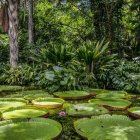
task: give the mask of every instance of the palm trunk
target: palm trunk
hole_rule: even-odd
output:
[[[11,67],[16,67],[18,63],[18,9],[19,1],[17,0],[8,0],[8,7],[9,23],[9,31],[10,47],[10,63]]]
[[[28,10],[28,19],[29,17],[28,22],[28,30],[29,40],[29,44],[33,44],[34,42],[34,33],[33,29],[34,25],[33,20],[33,0],[28,0],[28,8],[27,6]]]

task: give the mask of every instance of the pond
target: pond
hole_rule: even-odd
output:
[[[65,98],[65,103],[62,108],[60,106],[61,102],[63,105],[63,100],[58,98],[57,99],[57,104],[55,102],[55,107],[49,107],[49,115],[45,116],[43,117],[47,117],[49,116],[49,118],[55,120],[61,124],[62,126],[62,132],[58,139],[61,140],[83,140],[83,137],[76,133],[74,126],[74,122],[82,118],[87,117],[91,118],[90,117],[95,115],[98,116],[102,114],[109,114],[113,115],[113,114],[129,116],[130,117],[127,110],[112,110],[108,111],[107,109],[100,108],[100,106],[94,107],[94,112],[96,107],[97,114],[92,115],[89,113],[93,113],[93,107],[92,103],[88,103],[90,99],[96,100],[98,101],[101,99],[96,99],[95,96],[92,96],[85,99],[77,99],[79,100],[74,99],[70,100],[71,99],[66,100]],[[45,90],[45,96],[44,95],[41,90],[31,90],[29,91],[24,91],[20,92],[14,91],[1,91],[0,96],[1,94],[1,99],[10,98],[14,98],[18,99],[22,97],[30,102],[27,103],[31,106],[28,108],[22,108],[24,112],[27,109],[32,109],[33,107],[31,107],[35,101],[41,102],[41,105],[45,105],[43,104],[46,99],[46,97],[45,97],[47,95],[47,102],[49,97],[49,105],[52,104],[54,105],[54,100],[51,99],[55,97],[51,95],[49,95]],[[133,95],[136,97],[134,98],[127,98],[127,102],[128,101],[132,102],[131,107],[136,107],[134,106],[140,107],[140,96],[133,94],[127,94],[129,95]],[[83,107],[85,111],[89,110],[89,112],[85,115],[83,115],[84,113],[80,115],[77,112],[83,111]],[[76,108],[75,111],[77,113],[75,116],[74,112],[71,116],[70,113],[73,111],[72,108]],[[41,112],[37,112],[34,114],[43,113],[44,110],[39,111]],[[119,101],[118,103],[119,103],[125,99],[119,99],[116,100]],[[114,102],[116,99],[112,98],[114,99],[110,99],[112,103],[113,102]],[[38,104],[34,104],[34,107],[37,105],[40,105],[40,103]],[[7,116],[5,113],[6,118],[11,117],[11,116]],[[20,110],[21,112],[21,107],[18,107],[17,112],[19,108]],[[135,118],[131,117],[132,120],[135,120]],[[41,97],[45,99],[37,99]],[[68,106],[71,109],[67,110]],[[2,105],[2,102],[0,102],[0,105]],[[40,95],[40,96],[37,95],[41,94]],[[113,96],[115,95],[116,97],[115,93]],[[34,100],[34,102],[31,101]],[[84,106],[84,107],[82,106],[83,104]],[[13,113],[12,115],[13,118]],[[0,108],[1,109],[0,112],[2,109]]]

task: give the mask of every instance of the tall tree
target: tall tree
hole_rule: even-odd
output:
[[[7,0],[8,4],[8,8],[9,24],[9,31],[10,47],[10,63],[12,67],[16,67],[18,63],[18,12],[19,0]]]
[[[1,4],[0,2],[0,26],[2,26],[2,31],[4,32],[8,32],[9,25],[7,24],[9,24],[8,19],[8,12],[7,8],[8,8],[6,4]]]
[[[29,40],[29,44],[33,44],[34,42],[34,31],[33,27],[34,29],[33,15],[33,0],[27,0],[28,16],[28,32]]]

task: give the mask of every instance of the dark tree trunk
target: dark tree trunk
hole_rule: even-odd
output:
[[[8,9],[7,5],[5,5],[1,7],[0,12],[0,26],[2,26],[3,33],[4,32],[8,32],[9,24],[8,13]]]
[[[9,31],[10,47],[10,63],[11,67],[17,67],[18,61],[18,12],[19,0],[8,0],[8,8],[9,24]]]
[[[28,18],[29,16],[28,23],[28,30],[29,40],[29,44],[33,44],[34,42],[34,29],[33,16],[33,0],[28,0],[27,2],[29,3],[27,4],[28,6],[27,5],[28,11]]]

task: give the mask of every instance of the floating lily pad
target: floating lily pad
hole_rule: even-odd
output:
[[[133,108],[129,108],[128,111],[130,116],[140,119],[140,107],[131,107]]]
[[[75,122],[74,121],[74,125],[76,132],[85,138],[86,138],[89,140],[125,140],[139,140],[140,136],[139,129],[140,131],[140,126],[135,123],[135,121],[131,121],[128,117],[120,115],[100,115],[102,116],[98,116],[91,118],[86,118],[80,119]]]
[[[8,86],[2,85],[0,85],[0,92],[9,92],[13,91],[11,92],[20,91],[24,89],[24,87],[18,86],[10,86],[6,85]]]
[[[52,108],[57,108],[62,107],[65,101],[63,99],[57,98],[51,98],[47,97],[49,98],[44,98],[36,99],[32,101],[33,105],[37,106],[38,107]]]
[[[62,128],[61,124],[56,121],[55,121],[51,119],[35,118],[33,119],[28,120],[14,121],[4,121],[0,123],[0,140],[34,140],[52,140],[59,136],[62,130]]]
[[[25,106],[21,107],[11,108],[7,110],[5,110],[2,114],[2,118],[6,120],[8,119],[23,118],[32,118],[42,116],[47,116],[48,114],[48,110],[43,109],[31,106]]]
[[[92,95],[91,94],[85,91],[67,91],[63,92],[58,92],[52,93],[56,96],[64,99],[83,99],[88,98]]]
[[[90,103],[94,103],[95,104],[100,105],[110,110],[124,110],[128,108],[131,104],[131,102],[123,99],[93,99],[89,100]]]
[[[95,94],[107,93],[108,91],[109,90],[101,89],[90,89],[89,92]]]
[[[119,91],[109,91],[109,92],[96,95],[96,98],[103,99],[108,98],[106,99],[111,98],[116,98],[114,99],[119,98],[119,99],[122,98],[122,99],[125,98],[127,99],[128,98],[132,98],[135,96],[130,95],[126,92],[121,91],[123,92]]]
[[[9,97],[16,98],[24,98],[31,101],[32,100],[38,98],[43,98],[52,96],[48,94],[48,92],[41,90],[29,90],[25,91],[19,92],[18,93],[6,96],[6,97],[11,98]]]
[[[0,112],[2,112],[7,109],[13,107],[24,106],[29,102],[23,99],[11,98],[0,98]]]
[[[76,116],[80,117],[87,116],[98,115],[108,113],[108,110],[102,107],[100,107],[94,104],[90,103],[83,103],[79,104],[74,104],[76,105],[70,104],[66,106],[66,111],[68,115],[72,116]]]

